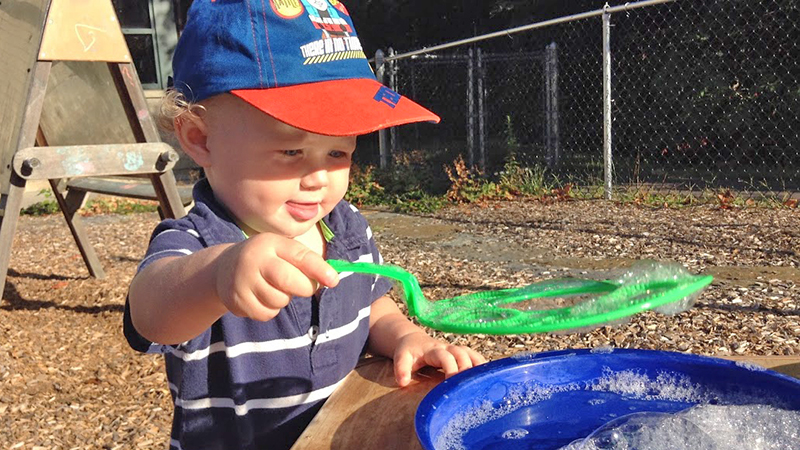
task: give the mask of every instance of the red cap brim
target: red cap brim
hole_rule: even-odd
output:
[[[375,80],[367,79],[344,79],[265,89],[232,90],[231,93],[271,116],[294,127],[317,134],[336,136],[362,135],[381,129],[409,123],[426,121],[437,123],[441,120],[437,115],[407,98],[398,94]]]

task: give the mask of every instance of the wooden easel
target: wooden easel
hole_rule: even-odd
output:
[[[0,210],[0,294],[5,286],[13,239],[27,180],[47,178],[91,276],[104,278],[102,266],[89,241],[78,212],[89,191],[127,197],[159,200],[162,216],[175,218],[185,215],[186,189],[183,203],[172,170],[179,155],[168,145],[161,142],[156,125],[148,110],[141,84],[110,0],[15,0],[0,2],[0,163]]]

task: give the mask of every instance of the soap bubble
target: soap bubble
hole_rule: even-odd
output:
[[[620,417],[605,424],[597,429],[580,443],[575,441],[568,447],[577,450],[719,450],[715,441],[693,423],[679,416],[665,413],[651,412],[641,412],[630,414]]]
[[[528,431],[524,429],[518,428],[510,429],[505,431],[501,436],[505,439],[522,439],[528,435]]]

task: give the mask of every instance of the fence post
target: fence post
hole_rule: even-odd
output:
[[[386,129],[381,129],[378,131],[379,141],[379,162],[380,168],[384,169],[388,167],[388,145],[387,141],[388,137]],[[376,78],[380,83],[385,84],[385,63],[384,52],[380,49],[378,49],[375,54]]]
[[[476,51],[477,57],[477,65],[478,79],[477,83],[478,97],[478,113],[479,143],[478,165],[481,170],[485,170],[485,130],[484,87],[484,72],[481,49],[477,47]]]
[[[546,105],[546,130],[545,135],[546,140],[547,160],[548,167],[552,169],[558,166],[560,158],[559,119],[558,92],[558,75],[557,52],[557,46],[555,42],[551,42],[545,49],[545,81],[546,91],[545,95]]]
[[[396,60],[392,59],[395,55],[395,52],[392,47],[388,47],[388,52],[389,62],[388,66],[389,72],[389,87],[393,90],[398,91],[397,82],[397,64]],[[397,136],[397,131],[396,127],[392,127],[389,129],[390,143],[390,150],[391,154],[396,153],[398,147]]]
[[[612,99],[611,92],[611,63],[610,40],[610,19],[611,15],[608,11],[609,6],[607,2],[604,7],[604,12],[602,16],[603,58],[603,133],[605,198],[611,200],[613,185],[612,181],[613,171],[612,145],[612,129],[611,106]]]
[[[467,89],[466,93],[467,101],[467,138],[468,158],[469,166],[473,166],[475,163],[475,144],[474,140],[475,126],[475,114],[474,73],[474,51],[471,47],[468,51],[467,70]]]

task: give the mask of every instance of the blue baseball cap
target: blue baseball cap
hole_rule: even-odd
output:
[[[401,124],[426,121],[439,122],[439,116],[378,82],[367,60],[346,8],[338,0],[194,0],[173,57],[174,87],[192,101],[197,102],[222,93],[231,93],[271,116],[293,126],[313,133],[336,136],[358,135]]]

